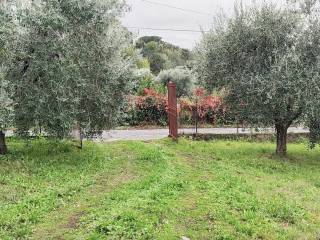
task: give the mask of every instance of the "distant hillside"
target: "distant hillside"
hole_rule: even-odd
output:
[[[136,43],[136,48],[141,49],[141,53],[144,57],[148,59],[150,63],[150,68],[153,74],[157,75],[160,71],[165,69],[174,68],[178,66],[186,66],[192,57],[191,53],[188,49],[184,49],[169,43],[163,41],[161,37],[155,36],[144,36],[139,39]]]

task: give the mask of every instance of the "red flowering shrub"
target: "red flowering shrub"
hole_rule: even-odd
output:
[[[222,98],[218,96],[208,95],[205,90],[206,89],[200,88],[196,88],[193,93],[192,99],[191,101],[187,99],[180,99],[180,105],[182,114],[183,113],[188,111],[190,116],[194,117],[197,115],[200,121],[204,123],[207,122],[214,124],[215,124],[216,116],[221,113],[224,114],[225,110],[224,106],[223,105]]]
[[[135,104],[138,109],[147,109],[151,107],[154,107],[160,111],[162,110],[166,110],[168,106],[168,101],[166,95],[159,93],[152,89],[149,89],[145,88],[144,91],[144,95],[142,96],[137,96],[135,100]]]
[[[167,125],[167,120],[168,100],[166,94],[159,93],[152,89],[144,89],[144,96],[129,96],[129,107],[127,111],[129,116],[126,122],[130,125]],[[196,115],[198,115],[198,119],[203,123],[208,123],[215,124],[217,116],[223,114],[225,111],[223,106],[221,97],[217,96],[208,95],[203,88],[197,88],[194,92],[192,98],[180,98],[178,108],[180,123],[189,124],[193,124]]]
[[[142,124],[148,125],[152,124],[153,125],[167,125],[167,113],[168,103],[167,96],[163,94],[159,93],[152,89],[144,89],[144,93],[143,96],[131,96],[129,99],[129,107],[128,111],[130,118],[128,121],[130,125],[144,125]]]

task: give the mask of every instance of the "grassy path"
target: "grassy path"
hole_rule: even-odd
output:
[[[11,148],[16,150],[8,156],[0,159],[0,239],[167,239],[180,239],[184,236],[194,239],[316,239],[320,237],[320,150],[308,151],[305,144],[291,144],[289,148],[290,156],[285,159],[278,159],[272,155],[274,146],[270,143],[257,143],[224,141],[210,142],[195,142],[183,140],[176,144],[166,140],[146,143],[140,142],[121,142],[109,144],[98,144],[88,143],[83,151],[77,150],[71,145],[38,141],[29,146],[19,142],[10,142]]]

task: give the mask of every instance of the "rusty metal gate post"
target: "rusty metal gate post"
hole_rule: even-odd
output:
[[[168,109],[169,129],[169,137],[173,137],[171,138],[176,139],[178,138],[178,117],[177,102],[176,85],[172,82],[170,80],[167,86],[168,88]]]

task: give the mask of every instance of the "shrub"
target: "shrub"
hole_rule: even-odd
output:
[[[225,112],[225,108],[223,104],[222,99],[220,96],[211,95],[207,94],[203,88],[198,88],[194,90],[191,100],[187,98],[180,99],[180,117],[185,118],[187,113],[189,121],[193,119],[197,115],[199,120],[203,123],[210,123],[214,125],[218,116],[223,116]]]
[[[132,96],[128,97],[128,99],[127,118],[126,122],[130,125],[159,125],[163,125],[163,126],[167,124],[167,109],[168,103],[166,95],[158,92],[152,89],[145,88],[143,96]]]
[[[155,81],[155,77],[154,76],[149,69],[143,68],[145,69],[139,69],[135,71],[135,80],[136,78],[134,89],[133,87],[133,92],[137,95],[141,96],[145,95],[145,89],[154,89],[158,92],[164,93],[165,92],[165,88],[159,83]]]
[[[155,90],[145,88],[142,96],[132,96],[128,97],[128,105],[126,111],[126,116],[123,122],[131,126],[144,125],[157,125],[164,126],[168,124],[167,109],[168,111],[168,101],[166,95]],[[192,98],[180,98],[178,108],[180,124],[193,124],[197,113],[200,122],[205,123],[216,124],[218,118],[222,116],[223,118],[225,113],[225,108],[222,102],[222,97],[207,94],[204,89],[198,88],[193,93]]]
[[[186,97],[186,96],[190,96],[192,92],[193,83],[194,81],[194,77],[192,73],[189,69],[182,67],[177,67],[177,68],[166,70],[161,71],[157,77],[157,81],[158,81],[165,86],[166,86],[169,81],[171,81],[175,83],[177,87],[177,95],[179,98],[183,96]]]

